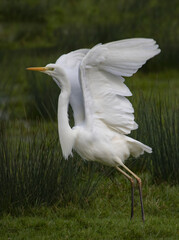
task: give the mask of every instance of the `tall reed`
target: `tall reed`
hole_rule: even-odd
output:
[[[67,161],[63,159],[60,148],[57,132],[57,126],[56,122],[38,121],[8,121],[2,116],[0,122],[0,211],[14,212],[18,209],[26,208],[42,204],[48,205],[52,204],[67,205],[72,202],[76,204],[83,205],[95,190],[103,174],[103,172],[97,163],[89,163],[81,160],[79,156],[75,154]],[[137,121],[139,125],[138,131],[133,131],[131,136],[153,148],[153,153],[143,156],[136,160],[132,159],[126,162],[132,170],[139,171],[150,171],[155,183],[158,183],[166,181],[175,184],[179,183],[179,152],[178,145],[179,131],[178,105],[177,96],[171,94],[171,89],[169,95],[163,94],[160,96],[157,91],[149,93],[135,95],[136,102],[134,102]],[[47,91],[46,86],[39,94],[43,97]],[[34,96],[37,96],[39,87],[37,84]],[[37,99],[36,104],[41,102]],[[111,170],[108,170],[108,176]]]
[[[31,206],[35,206],[41,204],[49,205],[54,203],[62,205],[67,205],[71,202],[78,204],[83,204],[94,191],[97,184],[101,177],[100,175],[95,175],[96,169],[95,171],[96,165],[95,165],[79,160],[78,157],[71,158],[67,161],[62,158],[57,134],[53,126],[46,126],[42,123],[36,123],[37,127],[31,128],[28,122],[20,125],[18,123],[14,124],[0,121],[0,174],[0,211],[8,211],[12,212],[18,209],[27,208]],[[12,127],[17,130],[12,131]]]
[[[156,93],[152,93],[149,98],[140,94],[138,103],[137,112],[137,116],[139,125],[139,129],[132,134],[136,139],[140,140],[145,143],[152,147],[153,153],[149,155],[145,155],[136,161],[138,169],[145,169],[150,171],[152,175],[155,182],[159,182],[166,181],[173,183],[179,183],[179,150],[178,146],[179,138],[179,125],[178,110],[177,101],[175,96],[161,96]]]

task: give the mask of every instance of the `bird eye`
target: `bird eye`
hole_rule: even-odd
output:
[[[49,67],[48,66],[48,70],[53,71],[54,69],[55,68]]]

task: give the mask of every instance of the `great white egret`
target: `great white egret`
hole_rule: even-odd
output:
[[[134,110],[132,105],[126,97],[133,95],[124,83],[124,77],[130,77],[149,59],[160,53],[158,46],[153,39],[137,38],[132,38],[103,44],[99,44],[90,49],[80,49],[61,56],[54,64],[49,64],[44,67],[33,67],[27,68],[28,70],[39,71],[50,75],[61,89],[61,93],[58,102],[58,126],[59,136],[63,155],[66,159],[71,154],[73,149],[84,159],[91,161],[97,161],[103,164],[114,167],[131,181],[132,200],[131,205],[131,218],[133,217],[134,191],[134,182],[132,176],[138,181],[142,218],[144,222],[144,211],[143,207],[141,179],[123,164],[130,155],[137,157],[145,152],[151,153],[152,149],[142,143],[127,136],[133,130],[139,128],[134,119]],[[75,125],[73,128],[70,127],[68,117],[68,110],[69,102],[73,110]]]

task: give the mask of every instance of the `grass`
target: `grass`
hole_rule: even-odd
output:
[[[145,167],[150,170],[153,177],[155,181],[166,181],[175,182],[175,183],[179,181],[178,163],[179,155],[178,147],[179,127],[179,121],[177,111],[177,102],[162,98],[160,96],[154,97],[152,94],[149,99],[142,95],[139,103],[137,115],[139,118],[138,122],[140,127],[137,131],[133,133],[134,139],[139,139],[143,142],[149,144],[153,149],[153,153],[151,156],[147,155],[147,161]]]
[[[0,122],[0,135],[1,139],[0,144],[0,163],[1,167],[0,172],[0,196],[0,212],[19,212],[23,208],[27,209],[31,206],[38,206],[43,204],[50,205],[58,202],[61,205],[66,205],[72,202],[82,204],[94,191],[101,177],[100,174],[95,175],[97,165],[81,161],[77,155],[67,161],[63,159],[60,148],[57,132],[57,127],[52,124],[45,125],[43,122],[30,125],[30,123],[22,124],[23,123],[8,124],[4,122]]]
[[[135,37],[150,37],[155,39],[160,45],[162,52],[156,61],[159,66],[173,66],[177,67],[178,59],[178,23],[179,8],[178,7],[178,0],[173,0],[171,5],[168,4],[168,0],[163,0],[162,6],[159,1],[151,0],[146,1],[140,0],[120,1],[112,0],[108,2],[101,0],[97,2],[88,0],[84,1],[80,0],[78,2],[51,0],[47,0],[43,1],[39,0],[34,1],[30,0],[14,2],[10,1],[1,1],[0,4],[1,31],[0,49],[4,50],[6,48],[14,49],[23,48],[39,48],[54,47],[57,49],[64,49],[68,51],[94,45],[101,42],[108,42],[120,39]]]
[[[136,188],[135,195],[135,214],[133,222],[129,221],[130,211],[130,184],[123,178],[109,168],[105,168],[95,163],[87,163],[83,161],[76,154],[67,162],[62,157],[57,133],[56,110],[57,99],[59,91],[51,79],[41,74],[36,75],[25,71],[26,67],[32,64],[42,66],[49,62],[54,62],[57,57],[58,53],[53,56],[48,52],[42,56],[35,51],[31,53],[27,51],[26,56],[21,52],[14,52],[8,62],[9,57],[5,54],[1,62],[2,81],[0,83],[1,104],[0,137],[0,210],[1,214],[0,223],[0,239],[116,239],[178,239],[179,228],[178,223],[179,218],[178,207],[178,185],[179,180],[178,149],[178,118],[177,114],[178,104],[178,70],[166,70],[162,72],[154,73],[140,72],[130,79],[126,79],[126,83],[134,94],[130,99],[134,106],[136,119],[140,129],[132,132],[133,137],[153,147],[153,155],[146,154],[137,160],[131,159],[127,162],[128,166],[139,175],[143,172],[142,179],[144,179],[143,189],[146,218],[145,225],[141,220],[138,192]],[[12,67],[11,71],[5,71],[9,63]]]
[[[89,196],[94,193],[97,186],[100,180],[103,166],[93,163],[83,162],[76,153],[68,162],[64,160],[61,153],[57,132],[57,127],[56,123],[35,122],[15,123],[2,122],[0,124],[0,163],[1,167],[0,172],[0,194],[2,197],[0,200],[0,211],[13,212],[23,207],[36,206],[43,204],[51,205],[59,201],[61,206],[66,205],[72,202],[83,205],[85,201],[88,201]],[[166,181],[176,185],[179,181],[179,170],[178,159],[179,151],[177,146],[178,138],[177,132],[178,130],[178,121],[176,112],[167,109],[167,102],[161,107],[160,103],[153,99],[150,101],[141,96],[137,114],[140,120],[139,124],[140,128],[138,131],[134,132],[133,137],[153,147],[153,155],[146,154],[137,160],[132,158],[126,163],[133,172],[146,171],[150,171],[153,181],[158,183]],[[171,105],[172,110],[177,106]],[[108,174],[111,170],[107,168]]]
[[[0,212],[12,212],[22,208],[27,208],[30,206],[38,206],[42,204],[51,205],[59,201],[61,206],[66,205],[72,202],[83,205],[85,201],[88,201],[88,197],[94,193],[103,172],[101,171],[102,167],[96,164],[82,162],[76,153],[69,161],[63,160],[61,153],[58,137],[57,128],[57,122],[52,121],[55,115],[55,107],[50,109],[50,105],[46,104],[51,97],[46,95],[49,91],[56,99],[58,92],[53,93],[54,85],[49,85],[50,79],[43,82],[43,74],[39,75],[41,84],[36,84],[34,80],[34,74],[29,74],[28,79],[30,87],[28,88],[29,103],[33,94],[35,100],[34,104],[38,109],[42,117],[40,121],[36,120],[25,119],[21,114],[21,120],[16,121],[12,120],[8,122],[3,120],[4,118],[0,121],[0,179],[1,183],[0,188]],[[178,71],[168,71],[164,74],[163,72],[157,74],[153,73],[149,74],[140,73],[131,79],[125,81],[135,96],[130,99],[134,105],[136,120],[140,128],[132,133],[132,137],[152,147],[154,151],[152,155],[146,154],[137,160],[131,159],[127,162],[128,167],[135,172],[146,171],[151,173],[152,178],[154,183],[169,182],[176,185],[179,181],[179,167],[178,159],[179,153],[178,144],[178,133],[177,102],[178,97],[177,92],[178,86],[177,77]],[[36,109],[31,108],[29,114],[36,116]],[[16,106],[13,101],[10,109],[16,112]],[[25,99],[24,104],[25,112],[28,112],[26,106],[27,103]],[[22,76],[22,83],[25,78],[25,70]],[[15,86],[16,91],[12,93],[12,99],[17,90]],[[3,111],[8,112],[6,105]],[[18,90],[23,93],[23,88]],[[50,122],[46,120],[50,118]]]
[[[147,221],[143,224],[141,219],[140,212],[139,198],[137,189],[135,189],[135,206],[134,219],[130,222],[130,186],[129,182],[119,175],[116,176],[115,181],[112,181],[108,178],[104,179],[98,187],[95,198],[91,197],[84,207],[82,208],[73,203],[65,207],[60,207],[56,205],[49,207],[44,206],[37,208],[30,208],[26,211],[22,212],[20,216],[5,214],[0,218],[0,239],[36,239],[49,239],[53,240],[60,239],[86,239],[90,240],[97,239],[109,240],[128,239],[178,239],[179,235],[179,213],[177,208],[178,204],[178,198],[177,193],[179,189],[177,185],[172,187],[165,183],[158,186],[152,184],[149,174],[142,174],[143,184],[143,192],[146,220]]]

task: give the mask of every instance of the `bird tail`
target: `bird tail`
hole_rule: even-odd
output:
[[[151,148],[148,146],[138,141],[127,136],[126,136],[127,138],[127,142],[129,147],[130,153],[132,156],[136,158],[143,154],[145,153],[143,152],[152,153],[152,148]]]

